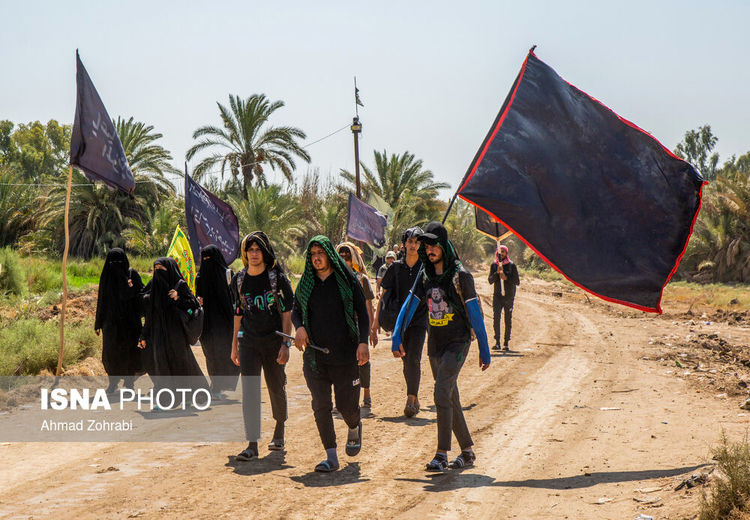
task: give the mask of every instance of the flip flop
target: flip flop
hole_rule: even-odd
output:
[[[283,450],[285,445],[285,441],[282,439],[273,439],[268,445],[268,449],[271,451],[279,451]]]
[[[356,439],[349,439],[346,444],[345,451],[348,456],[355,456],[359,453],[361,449],[362,439],[362,423],[360,420],[358,427],[358,435]]]
[[[317,472],[328,473],[333,472],[339,469],[339,464],[334,464],[328,460],[324,460],[315,466],[315,471]]]

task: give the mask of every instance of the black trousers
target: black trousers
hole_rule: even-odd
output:
[[[505,325],[504,336],[504,344],[509,343],[511,335],[512,323],[512,317],[514,301],[514,297],[502,296],[493,295],[493,315],[494,337],[496,343],[500,343],[500,326],[501,312],[504,316]]]
[[[336,407],[350,429],[358,426],[360,419],[359,397],[360,399],[359,368],[356,362],[345,365],[328,365],[316,362],[313,351],[310,356],[306,350],[303,365],[303,373],[312,397],[312,409],[321,440],[325,449],[336,448],[336,438],[332,410],[333,406],[331,388],[335,397]]]
[[[429,356],[432,373],[435,380],[434,398],[437,414],[438,440],[438,450],[450,451],[451,447],[452,433],[454,433],[461,449],[467,448],[474,445],[464,417],[457,385],[458,375],[466,359],[470,344],[468,342],[456,348],[452,348],[434,356]]]
[[[426,328],[422,327],[410,327],[405,331],[402,344],[404,349],[405,355],[402,359],[403,363],[403,374],[406,382],[407,390],[407,395],[411,395],[418,396],[419,389],[421,378],[421,363],[422,355],[426,333]]]
[[[287,402],[285,365],[279,365],[277,361],[282,339],[275,337],[268,340],[258,340],[244,337],[239,344],[240,371],[242,376],[251,376],[259,377],[262,369],[269,394],[273,418],[279,423],[284,423],[288,417]],[[249,421],[259,415],[260,400],[254,397],[258,394],[252,392],[249,384],[245,384],[251,379],[243,377],[243,395],[242,406],[248,440],[255,441],[255,434],[248,433]],[[276,431],[274,435],[275,439],[280,432]]]

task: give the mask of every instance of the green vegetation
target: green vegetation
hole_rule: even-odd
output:
[[[57,367],[60,329],[58,320],[41,321],[35,318],[25,318],[9,321],[2,321],[0,325],[0,376],[38,375],[44,369],[54,372]],[[64,364],[68,366],[88,357],[101,355],[101,340],[94,334],[92,318],[78,323],[66,325]]]
[[[704,491],[699,518],[701,520],[718,520],[746,518],[750,510],[750,445],[746,434],[742,440],[737,442],[730,442],[723,431],[720,445],[712,451],[717,464],[718,477],[714,479],[708,494]]]

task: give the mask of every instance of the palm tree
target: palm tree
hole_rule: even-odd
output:
[[[492,239],[476,230],[475,221],[475,215],[473,207],[465,201],[458,199],[454,205],[454,207],[446,222],[446,228],[451,241],[456,249],[461,259],[464,263],[468,263],[476,265],[484,262],[487,257],[486,246],[493,244]]]
[[[22,175],[12,170],[10,166],[0,165],[0,247],[14,244],[20,236],[33,227],[34,218],[36,210],[34,191],[24,184],[24,179]]]
[[[253,231],[259,230],[263,231],[269,236],[276,251],[281,257],[287,257],[295,251],[297,239],[305,235],[306,229],[303,218],[303,212],[301,207],[293,196],[283,192],[280,185],[273,184],[268,186],[249,186],[244,197],[236,195],[231,196],[230,200],[238,219],[241,235]]]
[[[362,185],[363,198],[367,198],[371,192],[376,194],[396,211],[405,194],[410,194],[414,197],[411,202],[415,213],[421,220],[429,220],[436,217],[439,210],[443,205],[437,198],[440,189],[450,188],[450,184],[434,182],[432,171],[423,169],[423,162],[407,151],[400,155],[394,153],[389,157],[385,150],[381,153],[374,151],[375,165],[375,171],[370,170],[365,164],[361,163],[364,174],[364,181]],[[355,177],[348,170],[341,170],[341,174],[353,189],[355,183]]]
[[[272,127],[268,123],[272,114],[285,104],[281,101],[270,102],[264,94],[254,94],[245,100],[229,94],[229,109],[217,101],[223,127],[209,125],[198,128],[193,134],[194,139],[203,139],[188,150],[186,156],[189,161],[201,151],[217,149],[221,150],[203,159],[193,171],[197,182],[210,172],[211,168],[220,164],[222,180],[227,166],[234,177],[241,176],[243,185],[242,196],[248,195],[253,179],[257,179],[260,185],[266,185],[266,179],[263,164],[267,164],[273,169],[279,168],[286,179],[292,182],[292,173],[296,167],[294,155],[309,163],[310,155],[298,144],[297,139],[306,139],[306,134],[299,128],[288,126]]]

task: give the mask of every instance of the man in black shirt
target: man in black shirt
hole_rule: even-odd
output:
[[[417,310],[414,316],[403,334],[403,371],[407,388],[407,401],[403,413],[408,417],[412,417],[418,413],[420,408],[418,397],[421,375],[421,361],[427,325],[427,308],[423,303]],[[403,305],[418,274],[422,265],[418,253],[420,244],[419,240],[422,230],[418,227],[413,227],[406,230],[402,235],[403,249],[406,253],[404,258],[392,263],[385,273],[381,285],[384,290],[382,301],[390,304],[391,298],[395,297],[399,308]],[[372,327],[375,332],[380,326],[379,320],[383,305],[379,305],[377,315]]]
[[[480,368],[485,371],[490,365],[490,355],[486,333],[472,275],[464,269],[443,225],[438,222],[430,222],[420,237],[419,255],[424,267],[423,276],[417,281],[414,291],[407,298],[399,314],[394,331],[392,349],[397,358],[405,354],[402,344],[402,330],[409,325],[419,304],[426,300],[429,320],[428,353],[431,368],[435,381],[434,398],[437,414],[437,448],[435,458],[425,467],[429,471],[443,471],[448,468],[447,454],[451,447],[452,433],[455,434],[462,452],[449,466],[459,469],[473,464],[475,458],[472,439],[462,411],[457,383],[459,373],[466,359],[471,341],[471,329],[476,334],[480,353]]]
[[[258,456],[257,444],[260,437],[260,403],[257,399],[259,388],[252,392],[250,386],[257,380],[257,386],[262,367],[270,398],[272,411],[276,424],[269,450],[282,450],[284,446],[284,424],[287,418],[287,406],[285,365],[289,358],[289,343],[274,332],[281,331],[290,335],[292,330],[291,312],[293,301],[293,292],[288,279],[276,261],[274,251],[265,233],[258,231],[245,236],[241,245],[241,255],[245,268],[234,276],[230,285],[235,307],[234,330],[231,358],[234,363],[240,366],[243,383],[243,413],[248,447],[237,456],[237,460],[249,460]]]
[[[328,348],[330,353],[326,354],[311,348],[304,349],[303,362],[303,372],[312,397],[312,406],[316,423],[327,457],[314,468],[317,472],[329,472],[337,470],[339,465],[336,449],[336,438],[332,413],[331,386],[335,395],[336,407],[349,428],[346,449],[347,455],[354,456],[360,452],[362,439],[362,428],[359,405],[360,384],[359,377],[359,366],[369,362],[368,336],[369,330],[369,318],[361,285],[326,236],[318,235],[311,239],[307,247],[305,269],[296,290],[292,320],[296,328],[295,344],[300,351],[309,344]]]

